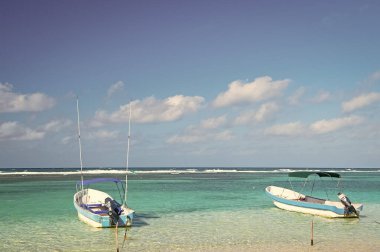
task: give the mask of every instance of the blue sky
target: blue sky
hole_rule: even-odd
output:
[[[129,101],[132,105],[132,137],[130,167],[178,166],[183,167],[211,166],[217,167],[380,167],[380,52],[379,47],[380,5],[378,1],[272,1],[0,1],[0,167],[79,167],[79,155],[76,128],[76,96],[79,96],[84,165],[90,167],[123,167],[126,161]]]

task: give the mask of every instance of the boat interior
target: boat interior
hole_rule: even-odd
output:
[[[325,204],[326,202],[326,200],[317,198],[310,196],[304,196],[306,197],[301,197],[297,200],[311,203],[320,204]]]

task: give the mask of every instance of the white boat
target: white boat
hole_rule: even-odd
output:
[[[274,205],[281,209],[297,212],[316,215],[333,218],[342,218],[359,217],[360,213],[363,209],[363,205],[358,203],[351,203],[347,196],[340,192],[338,194],[339,201],[332,201],[328,199],[322,199],[300,193],[286,188],[274,186],[268,186],[265,190],[267,195],[273,200]],[[316,175],[320,178],[326,177],[331,179],[335,178],[340,179],[340,174],[331,172],[313,172],[303,171],[301,172],[295,172],[289,173],[289,177],[307,178],[312,175]]]
[[[97,178],[95,179],[87,180],[79,181],[77,184],[77,192],[74,196],[74,205],[78,213],[79,219],[91,226],[101,228],[121,226],[131,226],[133,221],[134,213],[133,209],[128,208],[126,204],[120,203],[107,193],[94,189],[88,187],[91,185],[107,182],[115,183],[116,187],[117,187],[121,197],[125,189],[121,180],[114,178]]]
[[[127,206],[127,192],[129,147],[130,135],[130,120],[129,123],[128,142],[126,174],[125,183],[125,188],[122,181],[116,178],[97,178],[89,180],[83,180],[83,170],[82,153],[80,133],[79,104],[78,99],[77,100],[78,130],[79,147],[81,171],[81,181],[77,182],[77,191],[73,196],[74,206],[77,211],[79,219],[91,226],[101,228],[124,226],[131,226],[134,216],[134,211]],[[118,190],[120,198],[120,201],[115,200],[110,194],[90,187],[96,184],[103,183],[108,182],[114,183]]]

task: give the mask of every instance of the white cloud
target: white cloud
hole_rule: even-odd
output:
[[[110,86],[110,87],[107,92],[107,98],[109,98],[114,94],[117,92],[121,91],[124,87],[124,83],[121,81],[119,81],[117,82]]]
[[[200,135],[190,134],[186,134],[182,135],[175,135],[171,137],[167,140],[167,143],[171,144],[186,143],[184,144],[200,142],[205,141],[204,137]]]
[[[50,108],[55,105],[55,100],[42,93],[20,94],[12,92],[13,86],[12,84],[6,83],[4,84],[0,83],[0,113],[9,112],[36,112],[45,110]]]
[[[229,84],[228,90],[219,94],[213,102],[213,106],[218,107],[223,107],[238,104],[247,103],[251,103],[265,100],[282,95],[282,91],[287,87],[290,81],[286,79],[277,81],[272,81],[272,77],[267,76],[257,78],[252,82],[248,83],[244,83],[241,81],[235,81]]]
[[[44,138],[45,134],[44,132],[39,132],[26,127],[22,125],[21,125],[17,122],[11,121],[13,122],[7,122],[0,124],[0,141],[9,140],[35,140]]]
[[[380,71],[375,71],[377,72],[372,73],[369,78],[370,81],[375,81],[380,80]]]
[[[184,133],[180,135],[175,135],[171,137],[167,140],[167,143],[175,144],[178,143],[191,143],[211,141],[224,141],[229,140],[233,138],[233,133],[229,130],[217,130],[226,125],[227,119],[225,115],[222,116],[211,118],[204,120],[197,126],[192,125],[186,128]]]
[[[211,118],[204,120],[201,123],[201,128],[208,129],[214,129],[219,127],[225,124],[226,122],[226,117],[224,114],[223,116]]]
[[[327,120],[323,120],[317,121],[313,123],[307,127],[299,122],[293,122],[285,124],[279,124],[268,128],[263,132],[267,135],[288,136],[295,136],[315,134],[323,134],[339,130],[347,127],[356,125],[360,124],[365,120],[361,117],[357,116],[350,116],[348,117],[338,118]]]
[[[360,82],[362,86],[361,89],[364,90],[372,90],[370,89],[380,84],[380,70],[379,70],[375,72],[374,72],[367,77],[367,79],[365,79]]]
[[[291,122],[293,123],[281,124],[275,125],[267,129],[263,132],[267,135],[287,136],[294,136],[301,135],[305,133],[305,129],[304,125],[299,122]]]
[[[304,94],[305,94],[306,88],[302,87],[298,88],[294,93],[294,94],[289,97],[288,96],[288,100],[289,104],[294,105],[298,105],[299,103],[299,101]]]
[[[224,130],[224,131],[217,133],[214,135],[214,139],[217,140],[222,141],[226,141],[230,140],[234,138],[234,136],[230,130]]]
[[[74,140],[74,137],[72,136],[67,136],[63,138],[62,138],[61,142],[63,143],[61,144],[67,144]]]
[[[255,121],[254,119],[256,115],[256,111],[252,110],[250,111],[245,111],[240,113],[234,120],[234,124],[237,125],[245,125]]]
[[[266,103],[261,105],[257,111],[246,111],[241,113],[235,118],[234,123],[236,125],[243,125],[248,124],[252,122],[263,122],[269,119],[273,114],[279,110],[279,106],[274,102],[269,102],[271,103]]]
[[[311,129],[313,133],[320,134],[328,133],[334,131],[347,127],[359,124],[363,122],[363,118],[362,118],[358,116],[350,116],[348,117],[338,118],[327,120],[321,120],[314,123],[310,125],[310,129]]]
[[[192,113],[198,111],[202,106],[204,102],[204,98],[199,96],[189,96],[177,95],[175,96],[169,97],[163,100],[158,100],[153,97],[149,97],[142,100],[136,100],[131,102],[132,110],[132,121],[139,123],[143,123],[166,122],[178,120],[188,113]],[[129,104],[120,106],[120,109],[110,114],[103,110],[97,111],[92,124],[94,126],[99,126],[108,123],[116,123],[127,122],[129,117]]]
[[[118,131],[100,130],[96,130],[98,131],[90,132],[89,131],[87,138],[90,139],[115,139],[119,136],[119,132]]]
[[[70,127],[72,124],[72,120],[62,119],[60,120],[54,120],[47,123],[36,128],[37,129],[32,129],[26,126],[22,125],[18,122],[13,121],[0,124],[0,141],[3,140],[35,140],[45,138],[46,134],[54,132],[54,133],[59,132],[66,128]]]
[[[262,122],[268,119],[273,113],[277,112],[279,108],[277,104],[273,102],[269,103],[266,103],[260,106],[260,107],[255,116],[255,120],[258,122]]]
[[[380,101],[380,93],[374,92],[371,93],[363,94],[352,99],[348,101],[342,103],[342,110],[345,112],[351,112],[358,109],[369,106],[370,105],[373,103],[378,102]]]
[[[72,121],[67,119],[62,119],[60,120],[55,120],[51,121],[40,127],[42,131],[51,132],[57,132],[61,131],[61,130],[71,126],[72,125]]]
[[[191,128],[193,129],[187,129],[187,132],[181,135],[175,135],[171,137],[167,140],[167,143],[173,144],[186,143],[184,144],[201,142],[216,141],[225,141],[229,140],[233,138],[233,133],[229,130],[224,130],[219,132],[211,131],[204,131],[206,130]]]
[[[321,90],[323,91],[321,91],[311,100],[316,103],[321,103],[330,99],[331,98],[331,94],[327,91]]]

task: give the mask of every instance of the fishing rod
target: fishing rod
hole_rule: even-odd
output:
[[[82,153],[81,138],[80,127],[80,123],[79,106],[79,99],[77,95],[77,119],[78,133],[79,149],[80,159],[81,177],[81,190],[85,189],[84,188],[83,179],[83,168]]]
[[[129,157],[130,147],[131,129],[131,103],[129,103],[129,114],[128,131],[127,148],[126,166],[126,179],[124,199],[124,206],[127,206],[127,192],[128,188],[127,186],[129,167]]]
[[[129,168],[129,155],[130,147],[131,129],[131,101],[129,104],[129,114],[128,131],[127,150],[126,169],[126,180],[125,189],[124,202],[124,206],[127,207],[127,189],[128,189],[127,185]],[[125,228],[124,237],[122,247],[123,249],[126,240],[127,238],[127,221],[126,219]]]

